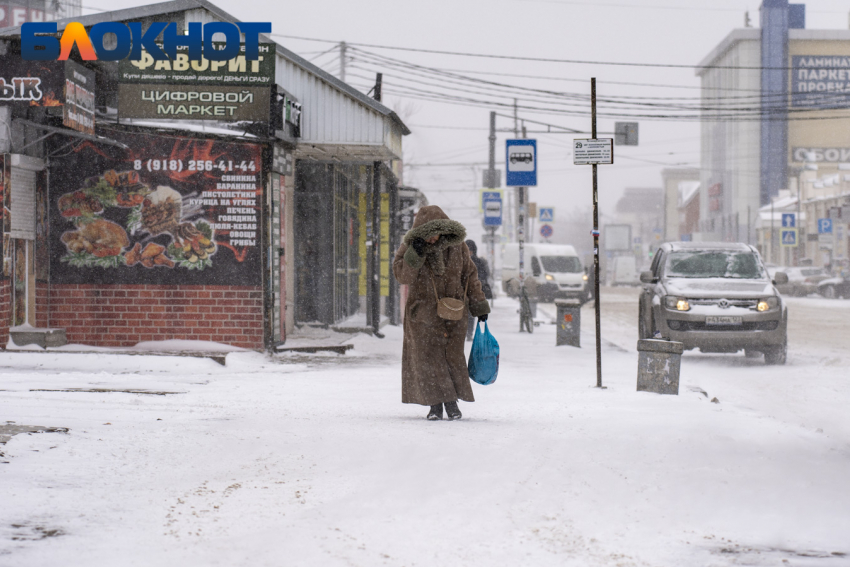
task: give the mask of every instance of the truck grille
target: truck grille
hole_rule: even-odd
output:
[[[779,325],[779,320],[759,322],[745,322],[740,325],[707,325],[703,322],[685,321],[678,321],[670,320],[667,325],[672,329],[678,331],[772,331],[777,329]]]
[[[696,298],[698,299],[688,299],[688,301],[691,305],[714,306],[723,305],[728,307],[732,307],[755,308],[758,303],[758,299],[726,299],[708,298],[702,299]]]

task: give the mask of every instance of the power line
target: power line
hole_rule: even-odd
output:
[[[490,90],[495,89],[515,95],[519,93],[527,97],[551,100],[555,97],[560,101],[564,99],[589,102],[589,95],[582,93],[574,93],[530,88],[478,79],[406,62],[355,49],[360,55],[365,55],[367,59],[373,59],[375,63],[392,67],[414,76],[428,78],[429,83],[415,78],[403,77],[406,81],[435,86],[430,75],[437,75],[444,81],[469,87],[468,83],[484,85]],[[656,108],[673,110],[726,111],[764,112],[773,109],[760,105],[756,107],[736,107],[723,105],[707,106],[703,104],[688,104],[663,102],[641,102],[645,100],[667,101],[683,99],[666,97],[601,97],[600,101],[619,105]],[[729,105],[738,104],[737,99],[748,98],[761,99],[761,102],[769,102],[772,98],[777,102],[783,101],[787,95],[770,93],[759,97],[728,97]],[[490,95],[490,91],[485,92],[464,90],[454,89],[481,95]],[[783,109],[787,106],[783,104],[774,108]],[[368,71],[372,71],[358,66],[356,67]],[[720,98],[724,101],[728,98]]]
[[[488,59],[508,60],[568,64],[597,65],[638,67],[667,68],[747,70],[788,70],[792,68],[786,66],[778,67],[746,66],[677,64],[628,62],[570,59],[491,54],[420,48],[416,48],[352,42],[346,42],[347,46],[365,47],[377,49],[384,49],[409,52],[457,56]],[[269,36],[330,43],[339,43],[338,41],[283,34],[270,33]]]

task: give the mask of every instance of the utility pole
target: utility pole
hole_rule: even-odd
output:
[[[593,231],[594,257],[594,290],[595,312],[596,340],[597,372],[597,387],[602,388],[601,341],[600,277],[599,246],[599,220],[598,207],[597,164],[593,162],[592,167],[593,199]],[[591,80],[591,95],[592,139],[597,138],[596,80],[594,76]]]
[[[524,245],[526,234],[526,187],[521,186],[517,188],[517,235],[519,263],[519,273],[520,285],[524,286],[525,271],[524,266]],[[517,100],[514,98],[514,110],[515,132],[518,136],[517,126]],[[525,128],[523,125],[523,138],[525,138]]]
[[[367,245],[372,244],[368,247],[367,254],[370,288],[368,289],[369,295],[369,310],[373,335],[379,338],[384,338],[380,331],[380,220],[381,198],[381,161],[373,161],[371,212],[370,218],[371,224],[371,234],[367,236]],[[374,95],[374,99],[381,103],[382,74],[377,72]]]
[[[339,46],[340,52],[340,81],[345,82],[346,80],[346,68],[347,50],[347,46],[346,42],[342,41]]]
[[[487,177],[487,188],[495,189],[496,185],[495,153],[496,151],[496,112],[491,110],[489,126],[490,130],[489,137],[489,167]],[[496,227],[488,227],[489,236],[488,249],[488,253],[490,264],[490,273],[495,274],[495,241]]]

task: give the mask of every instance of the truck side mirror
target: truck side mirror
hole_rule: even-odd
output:
[[[775,272],[773,282],[776,285],[782,285],[787,284],[789,280],[788,275],[784,272]]]
[[[649,284],[656,283],[658,280],[654,275],[652,271],[645,271],[640,273],[640,279],[641,283]]]

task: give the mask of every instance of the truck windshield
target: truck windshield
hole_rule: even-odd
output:
[[[581,263],[578,257],[564,256],[541,256],[541,261],[546,272],[557,273],[577,273],[582,271]]]
[[[670,253],[665,264],[665,276],[670,277],[695,278],[726,278],[749,279],[766,279],[766,275],[760,262],[755,254],[748,252],[719,251],[680,251]]]

